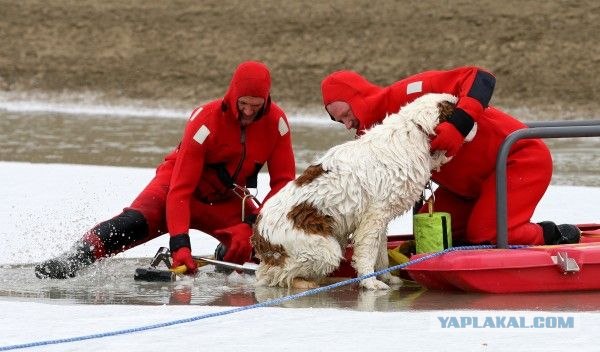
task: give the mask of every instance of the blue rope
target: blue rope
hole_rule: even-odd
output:
[[[400,264],[372,273],[342,281],[325,286],[307,290],[299,293],[282,297],[251,305],[240,307],[218,312],[209,313],[198,316],[134,328],[68,338],[42,341],[6,346],[0,346],[0,351],[5,351],[35,347],[101,338],[138,332],[187,323],[204,319],[231,314],[247,310],[278,305],[285,302],[312,295],[362,281],[363,280],[372,277],[377,276],[434,258],[450,252],[465,250],[490,249],[497,247],[492,245],[481,245],[477,246],[472,246],[452,247],[442,251],[429,254],[408,262]],[[508,246],[512,249],[523,248],[529,246]]]

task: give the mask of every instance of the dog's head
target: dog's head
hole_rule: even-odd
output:
[[[458,99],[454,96],[449,94],[435,94],[431,93],[422,96],[416,99],[411,103],[401,108],[398,114],[402,116],[401,118],[412,122],[428,135],[433,135],[435,127],[440,123],[446,121],[452,114],[455,108],[456,103]]]

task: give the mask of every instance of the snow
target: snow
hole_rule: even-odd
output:
[[[282,351],[363,351],[367,350],[498,351],[541,351],[571,349],[593,352],[600,341],[600,336],[593,330],[600,321],[598,312],[569,312],[458,310],[383,312],[354,311],[335,309],[300,309],[261,307],[200,319],[205,314],[231,311],[236,308],[199,306],[78,305],[63,303],[38,303],[0,298],[0,351],[14,345],[85,336],[172,322],[169,326],[136,332],[30,348],[25,350],[54,351],[150,351],[161,350],[192,351]],[[51,257],[67,247],[93,225],[117,214],[128,205],[151,178],[155,170],[148,169],[72,165],[0,162],[0,242],[0,264],[32,263]],[[600,197],[600,188],[565,186],[551,186],[534,215],[534,221],[551,220],[561,223],[597,222],[597,201]],[[490,317],[516,317],[531,321],[536,317],[572,318],[574,326],[568,329],[546,328],[442,328],[440,318],[455,317],[466,322],[477,316],[482,321]],[[151,257],[159,246],[166,246],[169,238],[162,236],[155,240],[119,255],[127,257]],[[212,253],[217,241],[201,233],[192,233],[192,245],[195,254]],[[390,225],[390,233],[410,233],[411,227],[410,216],[404,216]],[[266,176],[262,174],[259,183],[259,197],[265,194]],[[181,319],[189,319],[187,323],[176,323]]]
[[[184,324],[135,333],[41,347],[43,351],[214,351],[421,351],[554,351],[566,350],[592,351],[600,340],[595,330],[598,317],[595,313],[560,314],[574,317],[575,327],[569,330],[545,329],[441,329],[438,317],[483,315],[479,312],[404,312],[400,313],[347,311],[328,309],[305,309],[259,308]],[[19,343],[93,334],[181,319],[212,312],[227,310],[227,308],[194,306],[64,306],[43,304],[0,302],[0,308],[3,312],[1,346]],[[483,314],[492,316],[507,315],[529,317],[545,315],[531,312],[520,313],[495,311]]]
[[[42,94],[34,98],[28,97],[13,93],[0,92],[0,110],[15,113],[46,113],[51,112],[63,115],[84,116],[101,116],[105,115],[124,118],[130,117],[188,119],[191,111],[189,108],[177,109],[162,107],[148,107],[148,102],[136,101],[129,101],[129,104],[122,105],[108,104],[100,102],[101,98],[93,94],[72,94],[55,98],[51,98]],[[330,120],[311,112],[298,111],[288,118],[293,125],[308,125],[331,126]],[[87,103],[82,105],[82,100]]]

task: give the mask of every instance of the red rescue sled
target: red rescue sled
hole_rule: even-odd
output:
[[[425,287],[432,289],[493,293],[511,293],[565,291],[600,290],[600,224],[585,224],[579,226],[582,231],[582,243],[547,246],[535,246],[517,249],[483,249],[454,251],[411,265],[406,268],[411,278]],[[411,256],[412,261],[427,254]]]
[[[549,246],[537,246],[515,249],[474,249],[451,251],[415,264],[409,264],[401,276],[410,278],[428,289],[492,293],[511,293],[600,290],[600,224],[581,224],[582,236],[581,243]],[[357,276],[349,264],[352,252],[350,247],[346,254],[347,259],[332,276]],[[391,236],[388,245],[389,249],[395,248],[411,236]],[[431,254],[419,254],[411,256],[411,261]]]

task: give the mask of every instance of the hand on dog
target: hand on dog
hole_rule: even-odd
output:
[[[441,122],[435,129],[436,134],[431,141],[430,148],[431,152],[442,150],[446,151],[445,156],[450,157],[455,156],[462,145],[464,141],[464,137],[458,130],[454,125],[448,122]]]
[[[241,264],[250,261],[252,254],[252,246],[250,242],[250,238],[252,234],[252,227],[246,223],[241,223],[227,228],[214,231],[213,236],[221,242],[227,248],[226,253],[223,259],[225,261]]]

